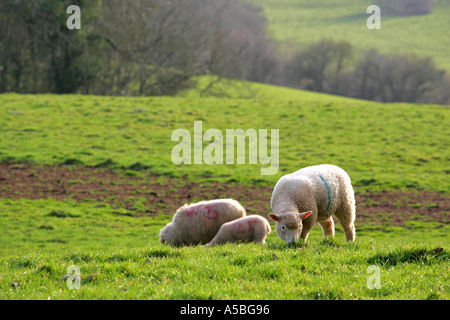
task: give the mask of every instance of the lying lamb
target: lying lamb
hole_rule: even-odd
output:
[[[334,223],[332,215],[336,217],[344,230],[347,241],[355,241],[355,198],[350,178],[344,170],[334,165],[318,165],[304,168],[280,178],[273,191],[271,201],[271,206],[273,213],[268,216],[275,221],[277,235],[288,243],[295,242],[300,238],[306,241],[311,229],[317,222],[321,226],[324,236],[334,236]]]
[[[232,243],[240,241],[243,242],[252,242],[265,244],[265,240],[267,236],[271,231],[270,225],[266,219],[258,215],[251,215],[239,219],[228,222],[222,225],[216,236],[211,241],[207,246],[212,246],[218,244],[223,244],[228,242]]]
[[[246,216],[246,211],[237,201],[230,199],[218,199],[216,200],[203,201],[196,203],[182,206],[178,209],[173,217],[172,222],[168,223],[160,232],[160,242],[175,245],[188,245],[205,244],[211,241],[224,223]]]

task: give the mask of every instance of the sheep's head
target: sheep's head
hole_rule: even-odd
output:
[[[289,212],[278,214],[269,214],[269,217],[276,222],[276,232],[278,236],[289,244],[293,242],[297,242],[302,232],[303,227],[302,220],[310,216],[310,214],[313,212],[310,211],[301,213],[295,212]]]
[[[168,223],[160,232],[160,242],[164,244],[166,243],[170,244],[174,242],[175,238],[175,229],[173,223],[171,222],[172,223]]]

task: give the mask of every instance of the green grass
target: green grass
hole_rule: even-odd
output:
[[[374,47],[383,53],[408,54],[413,53],[419,56],[433,56],[437,66],[443,69],[450,70],[450,60],[448,56],[450,37],[448,30],[450,26],[450,3],[445,0],[435,0],[435,5],[432,13],[426,15],[406,17],[397,17],[381,14],[381,30],[367,30],[366,21],[370,15],[365,13],[368,7],[374,1],[366,0],[323,0],[319,1],[307,0],[252,0],[253,4],[261,5],[268,20],[268,31],[270,36],[275,39],[287,44],[284,50],[289,51],[292,42],[306,45],[324,38],[332,38],[336,40],[345,40],[351,42],[356,50],[362,50]]]
[[[162,185],[166,176],[182,177],[199,183],[218,182],[222,183],[239,182],[250,187],[256,183],[273,185],[281,175],[305,166],[321,163],[337,164],[348,171],[358,192],[401,189],[449,192],[449,147],[448,107],[428,105],[384,104],[248,83],[237,83],[227,92],[228,98],[199,98],[197,91],[184,92],[180,97],[143,98],[0,94],[0,161],[32,162],[38,165],[49,164],[116,168],[126,176],[144,176],[148,173],[159,174]],[[279,239],[274,231],[269,235],[266,246],[237,244],[211,248],[197,247],[172,248],[158,244],[160,229],[171,220],[171,212],[156,217],[136,216],[125,210],[92,201],[0,199],[0,299],[338,299],[449,299],[449,224],[411,220],[400,226],[390,225],[388,217],[381,223],[356,224],[357,242],[345,244],[342,230],[337,226],[335,240],[323,240],[320,228],[314,227],[306,245],[288,246]],[[203,120],[203,129],[280,129],[280,171],[275,176],[260,176],[260,165],[198,165],[174,166],[170,157],[175,142],[169,140],[174,129],[185,128],[192,132],[194,120]],[[81,268],[81,290],[69,290],[63,278],[71,264]],[[367,289],[368,269],[372,264],[381,268],[381,289]],[[136,192],[136,206],[140,206],[141,193]]]
[[[383,104],[255,84],[252,88],[254,98],[198,98],[195,92],[187,93],[185,97],[160,97],[138,98],[85,96],[27,95],[5,94],[0,96],[0,161],[24,161],[39,164],[59,164],[115,167],[129,169],[126,174],[133,175],[144,167],[156,174],[183,177],[199,182],[239,182],[250,185],[256,183],[273,184],[283,175],[309,165],[324,163],[336,164],[347,170],[358,190],[405,189],[449,192],[450,129],[448,123],[449,108],[445,106],[401,104]],[[174,129],[185,128],[193,134],[194,120],[203,120],[203,132],[209,128],[217,128],[225,135],[226,129],[279,129],[279,172],[272,176],[260,175],[261,164],[231,165],[174,165],[171,160],[171,150],[178,143],[170,141]]]
[[[0,298],[5,299],[180,299],[264,299],[268,300],[283,299],[339,300],[344,299],[449,299],[447,278],[448,254],[436,254],[432,246],[397,242],[388,249],[371,249],[377,241],[331,246],[318,242],[303,248],[288,248],[278,245],[263,247],[252,245],[228,245],[218,248],[207,249],[200,247],[175,249],[158,246],[141,249],[68,251],[56,253],[46,253],[38,252],[19,257],[9,257],[1,260],[1,287]],[[70,290],[62,279],[71,264],[81,268],[81,290]],[[366,286],[369,275],[367,268],[371,265],[380,265],[380,275],[381,289],[370,289]],[[17,289],[11,289],[11,282],[20,283]],[[396,264],[384,263],[396,258]],[[397,253],[406,250],[407,255]],[[278,257],[275,261],[274,254]]]
[[[90,203],[59,202],[52,200],[0,200],[1,219],[0,240],[2,247],[0,254],[0,299],[269,299],[449,299],[448,270],[449,266],[448,225],[435,226],[408,229],[400,228],[377,232],[365,225],[357,227],[357,242],[347,244],[339,226],[334,239],[323,240],[319,226],[313,229],[306,245],[288,246],[272,232],[268,237],[266,246],[251,244],[236,244],[207,248],[200,246],[175,248],[158,244],[159,229],[171,219],[167,216],[135,218],[115,215],[111,208]],[[81,268],[81,290],[69,290],[63,278],[72,264]],[[380,268],[381,289],[369,289],[366,284],[370,275],[366,269],[373,264]],[[385,238],[385,232],[395,232],[396,238]],[[56,210],[67,214],[51,214]]]

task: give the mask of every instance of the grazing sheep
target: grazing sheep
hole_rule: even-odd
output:
[[[277,235],[288,243],[295,242],[300,238],[306,241],[312,227],[317,223],[321,226],[324,237],[334,236],[334,223],[332,215],[339,221],[344,231],[347,241],[355,241],[355,229],[354,225],[355,215],[355,198],[350,178],[344,170],[334,165],[318,165],[304,168],[280,178],[273,190],[271,201],[271,206],[273,213],[268,216],[275,221]]]
[[[212,240],[222,225],[227,222],[246,216],[246,211],[237,201],[230,199],[218,199],[216,200],[204,201],[180,207],[176,212],[171,222],[166,225],[160,232],[160,242],[175,245],[186,245],[205,244]]]
[[[207,246],[212,246],[218,244],[223,244],[228,242],[232,243],[240,241],[245,242],[252,242],[265,244],[265,240],[267,236],[271,231],[270,223],[264,218],[258,215],[251,215],[239,219],[228,222],[222,225],[215,237],[211,240]]]

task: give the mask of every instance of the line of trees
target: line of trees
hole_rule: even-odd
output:
[[[32,0],[1,0],[0,5],[0,92],[37,93],[74,93],[108,95],[175,95],[181,90],[195,86],[196,75],[214,75],[215,82],[224,79],[240,79],[386,102],[399,101],[450,104],[448,89],[450,82],[448,74],[434,66],[432,59],[409,56],[385,55],[374,50],[358,53],[346,41],[321,40],[304,48],[300,48],[288,57],[280,53],[278,43],[268,38],[265,31],[267,21],[260,8],[242,0]],[[66,7],[77,4],[82,10],[82,30],[68,30]]]
[[[265,37],[266,20],[259,8],[240,0],[135,0],[131,1],[115,0],[32,0],[1,0],[0,8],[0,92],[14,91],[36,93],[40,92],[98,94],[103,95],[171,95],[194,84],[192,78],[197,75],[212,74],[224,78],[233,78],[269,82],[271,73],[267,71],[268,66],[275,61],[275,43]],[[68,30],[66,8],[73,4],[82,8],[82,30]]]
[[[421,15],[430,13],[433,9],[434,4],[434,0],[376,0],[375,4],[379,6],[383,14],[393,15],[400,16],[406,16]]]
[[[371,49],[361,52],[355,52],[350,43],[343,41],[335,41],[328,39],[323,39],[297,52],[291,60],[287,62],[285,67],[287,76],[287,81],[284,85],[297,88],[383,102],[402,102],[421,103],[450,104],[450,78],[447,72],[439,69],[435,66],[432,58],[409,55],[381,54],[375,49]]]

